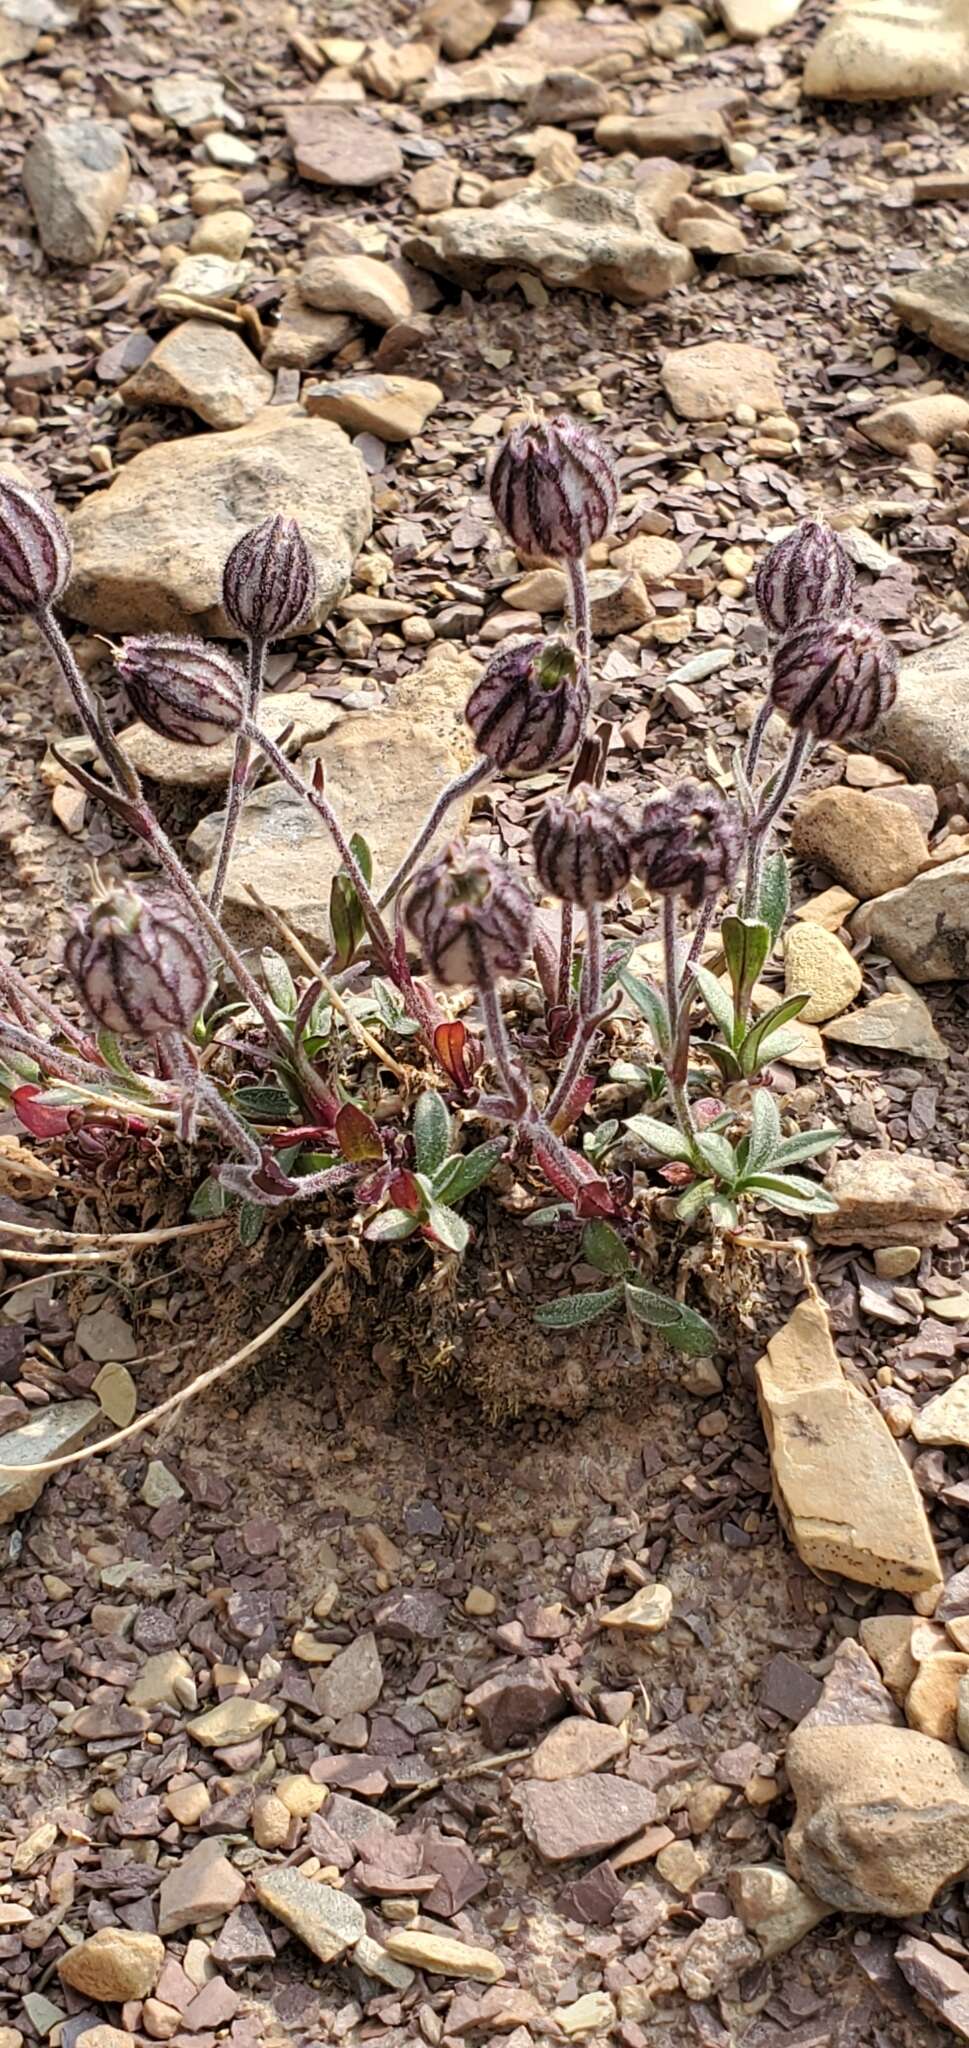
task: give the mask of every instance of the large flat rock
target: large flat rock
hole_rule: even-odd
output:
[[[802,89],[811,96],[848,101],[876,99],[910,99],[965,90],[969,85],[969,15],[964,0],[840,0],[808,59]]]
[[[961,781],[969,782],[969,627],[944,640],[920,650],[901,665],[896,702],[880,722],[871,737],[871,743],[899,758],[912,775],[941,789]]]
[[[910,1728],[853,1724],[797,1727],[790,1737],[785,1761],[798,1810],[784,1849],[790,1872],[830,1908],[902,1918],[927,1911],[942,1887],[960,1877],[969,1863],[969,1759],[952,1746]]]
[[[19,1472],[16,1468],[49,1460],[66,1454],[79,1447],[102,1411],[96,1402],[78,1400],[53,1404],[19,1428],[0,1436],[0,1465],[15,1468],[12,1472],[0,1471],[0,1524],[7,1522],[31,1507],[40,1496],[48,1474]]]
[[[917,333],[926,336],[940,348],[964,360],[969,360],[969,256],[961,255],[948,262],[935,264],[913,274],[903,283],[894,286],[891,293],[891,309],[898,319]]]
[[[692,276],[695,267],[689,251],[663,236],[645,192],[579,182],[519,195],[491,208],[456,208],[437,215],[408,240],[404,252],[412,261],[466,286],[481,286],[495,270],[518,267],[536,273],[546,284],[601,292],[633,306],[660,298]]]
[[[355,555],[371,527],[370,487],[363,461],[341,429],[294,406],[269,407],[240,429],[162,443],[132,458],[106,492],[91,494],[70,522],[76,561],[63,606],[74,617],[105,632],[144,630],[227,634],[230,630],[220,605],[221,571],[228,553],[245,530],[278,511],[298,519],[313,553],[318,579],[317,601],[301,630],[313,629],[326,617],[346,587]]]

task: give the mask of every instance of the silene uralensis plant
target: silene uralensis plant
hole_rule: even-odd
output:
[[[470,1238],[462,1206],[504,1159],[547,1188],[526,1219],[559,1232],[581,1227],[581,1255],[607,1284],[544,1304],[536,1318],[548,1330],[568,1330],[616,1308],[685,1355],[711,1352],[717,1337],[700,1310],[655,1288],[655,1216],[696,1232],[736,1232],[758,1207],[805,1218],[833,1206],[819,1182],[803,1171],[837,1140],[836,1129],[787,1130],[768,1078],[807,995],[763,1006],[760,977],[788,915],[788,869],[772,837],[817,745],[862,734],[892,703],[897,659],[878,627],[851,612],[855,572],[834,532],[806,520],[767,552],[754,591],[771,640],[768,687],[756,721],[721,788],[687,778],[643,796],[607,785],[608,731],[593,729],[587,554],[615,520],[619,486],[607,447],[567,417],[516,425],[497,452],[489,482],[496,519],[524,561],[560,565],[568,592],[567,630],[502,646],[489,662],[465,707],[477,757],[442,793],[396,872],[378,885],[371,850],[331,805],[321,764],[307,778],[260,722],[267,650],[306,621],[315,600],[314,564],[296,522],[277,515],[240,536],[224,567],[222,606],[245,654],[173,635],[128,637],[115,655],[132,709],[153,732],[197,748],[233,741],[233,759],[211,892],[204,898],[165,832],[56,620],[72,564],[68,533],[51,505],[21,484],[0,479],[0,617],[31,616],[55,659],[95,754],[95,770],[62,764],[143,846],[155,883],[105,882],[76,914],[63,965],[89,1021],[80,1025],[0,960],[0,1051],[7,1094],[29,1131],[106,1159],[128,1143],[205,1143],[217,1163],[197,1188],[192,1213],[211,1217],[235,1199],[244,1242],[258,1236],[267,1208],[309,1200],[351,1207],[371,1245],[415,1240],[458,1256]],[[330,896],[331,953],[297,982],[280,953],[266,949],[257,972],[227,933],[221,907],[243,804],[257,765],[283,780],[322,820],[341,858]],[[440,841],[449,810],[497,775],[547,776],[562,771],[533,822],[530,868],[515,869],[473,840]],[[604,916],[634,881],[653,907],[663,971],[649,979],[604,934]],[[638,1090],[644,1107],[624,1119],[596,1119],[596,1088],[608,1079]],[[786,722],[789,744],[778,768],[762,772],[763,741],[773,712]],[[400,1084],[387,1107],[380,1071]]]

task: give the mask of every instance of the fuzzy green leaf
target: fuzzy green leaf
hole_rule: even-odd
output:
[[[707,969],[697,966],[694,970],[696,982],[705,1005],[728,1044],[732,1044],[735,1027],[735,1008],[729,992],[717,977]]]
[[[418,1098],[413,1115],[413,1134],[417,1167],[420,1172],[433,1176],[448,1156],[451,1136],[451,1120],[442,1096],[434,1090],[427,1090]]]
[[[790,1213],[822,1215],[836,1213],[838,1204],[823,1187],[800,1176],[771,1173],[753,1176],[746,1185],[744,1192],[759,1197],[770,1204]]]
[[[670,1343],[683,1355],[690,1357],[703,1357],[712,1355],[717,1349],[717,1334],[711,1324],[698,1312],[682,1305],[677,1325],[667,1333]]]
[[[582,1254],[586,1262],[609,1277],[617,1277],[629,1271],[632,1265],[631,1257],[618,1233],[606,1221],[594,1220],[586,1225],[582,1240]]]
[[[708,1129],[697,1134],[694,1141],[695,1151],[706,1166],[720,1179],[732,1187],[737,1175],[737,1158],[733,1146],[719,1133]]]
[[[753,1094],[745,1170],[748,1174],[754,1173],[770,1164],[781,1140],[781,1127],[779,1110],[775,1099],[768,1089],[758,1089]]]
[[[228,1198],[226,1191],[219,1181],[213,1176],[209,1176],[195,1192],[189,1205],[189,1214],[197,1221],[214,1219],[224,1214]]]
[[[623,1295],[622,1285],[615,1285],[605,1290],[564,1296],[543,1305],[534,1312],[534,1321],[541,1327],[552,1330],[564,1330],[579,1327],[590,1323],[615,1306]]]
[[[266,988],[277,1010],[285,1017],[294,1016],[298,1003],[298,994],[287,963],[274,949],[267,947],[261,952],[261,971]]]
[[[670,1329],[679,1322],[682,1306],[653,1288],[626,1280],[624,1294],[626,1307],[635,1318],[653,1328]]]
[[[625,1127],[653,1151],[670,1160],[689,1163],[691,1159],[690,1147],[680,1131],[675,1127],[645,1114],[638,1114],[625,1120]]]
[[[831,1148],[843,1135],[835,1125],[799,1133],[782,1140],[773,1152],[770,1163],[773,1169],[790,1166],[817,1156]]]
[[[680,1221],[692,1221],[716,1194],[716,1182],[711,1179],[702,1179],[691,1184],[680,1197],[676,1205],[676,1215]]]
[[[783,852],[777,849],[768,856],[764,866],[758,907],[759,917],[769,928],[773,944],[777,941],[787,918],[790,902],[790,877],[788,863]]]
[[[770,926],[761,920],[751,920],[735,916],[724,917],[720,930],[720,936],[737,1009],[742,1014],[746,1014],[751,994],[771,950],[773,941]]]
[[[370,1242],[396,1242],[405,1240],[414,1234],[418,1227],[418,1217],[410,1212],[392,1206],[382,1212],[366,1225],[363,1235]]]
[[[798,1016],[809,998],[809,994],[805,992],[790,996],[776,1005],[752,1026],[746,1035],[739,1049],[739,1055],[742,1073],[748,1076],[755,1072],[764,1058],[774,1058],[778,1056],[775,1047],[769,1052],[765,1051],[767,1041],[785,1025]]]
[[[487,1179],[507,1148],[506,1138],[490,1139],[466,1154],[449,1156],[433,1175],[433,1191],[436,1198],[449,1204],[454,1204],[464,1199]]]
[[[617,978],[620,985],[647,1023],[659,1053],[667,1053],[670,1048],[669,1021],[665,1001],[657,989],[627,967],[622,969]]]
[[[431,1233],[435,1241],[448,1250],[460,1255],[466,1248],[470,1233],[468,1224],[453,1208],[432,1199],[427,1206],[426,1227]]]

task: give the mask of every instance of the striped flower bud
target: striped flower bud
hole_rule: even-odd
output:
[[[501,650],[492,658],[467,703],[465,714],[480,752],[499,768],[528,773],[549,767],[574,750],[584,729],[590,703],[587,685],[579,682],[575,654],[565,642],[534,638]]]
[[[531,421],[513,428],[499,450],[490,474],[490,492],[495,514],[521,556],[531,560],[579,560],[609,530],[618,504],[618,484],[611,456],[602,441],[588,429],[564,415],[548,422]]]
[[[417,872],[406,904],[405,919],[432,974],[440,984],[491,987],[500,975],[517,975],[529,955],[534,919],[534,904],[523,882],[482,848],[454,842]]]
[[[0,619],[43,610],[57,601],[69,580],[72,559],[71,546],[65,525],[53,507],[30,488],[8,478],[0,478]]]
[[[789,633],[800,626],[845,613],[853,601],[856,584],[855,568],[844,546],[832,530],[813,520],[804,520],[782,540],[770,548],[760,564],[755,579],[755,599],[767,627],[778,634]]]
[[[223,572],[222,605],[232,626],[242,637],[267,643],[296,630],[311,610],[316,594],[317,580],[313,559],[297,521],[277,514],[245,532],[229,553]]]
[[[823,740],[842,739],[863,733],[891,709],[897,690],[899,663],[897,652],[876,624],[856,616],[819,621],[783,638],[774,654],[769,698],[774,708],[785,716],[792,727],[808,731]]]
[[[714,787],[685,780],[668,795],[660,795],[645,804],[634,839],[632,870],[648,889],[657,895],[678,895],[694,910],[706,899],[730,885],[739,863],[742,843],[741,825],[735,812]]]
[[[558,899],[588,908],[612,900],[629,881],[632,867],[632,832],[630,818],[619,800],[585,784],[563,795],[551,795],[544,803],[533,830],[532,841],[537,873],[544,889]]]
[[[207,747],[216,745],[238,729],[244,714],[245,684],[241,670],[227,653],[195,638],[166,635],[124,638],[117,666],[136,715],[153,731],[168,739]]]
[[[211,982],[204,944],[177,899],[160,894],[148,901],[129,886],[109,890],[78,916],[77,928],[69,935],[64,952],[65,964],[80,995],[99,1026],[112,1033],[149,1040],[171,1031],[189,1033],[206,1001]]]

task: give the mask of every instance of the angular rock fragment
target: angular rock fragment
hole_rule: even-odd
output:
[[[281,1866],[257,1872],[253,1878],[253,1888],[259,1902],[288,1928],[324,1963],[335,1961],[366,1934],[366,1919],[362,1906],[347,1893],[323,1882],[318,1883],[304,1877],[296,1869]]]
[[[405,243],[404,255],[427,269],[473,287],[483,284],[493,271],[512,267],[534,272],[547,284],[604,293],[634,306],[659,298],[692,275],[694,267],[689,251],[662,235],[647,199],[638,189],[576,183],[520,194],[492,208],[459,208],[440,214],[422,225]]]
[[[86,118],[48,126],[34,139],[23,162],[24,183],[46,256],[75,266],[89,264],[101,254],[110,226],[124,202],[130,178],[130,162],[118,131],[107,123]]]
[[[909,980],[920,985],[937,981],[960,981],[969,977],[969,854],[918,874],[911,881],[863,905],[852,920],[852,934],[869,940],[894,963]]]
[[[15,1468],[44,1462],[69,1453],[80,1446],[100,1414],[97,1402],[79,1401],[55,1402],[18,1428],[0,1436],[0,1464]],[[20,1475],[15,1470],[0,1473],[0,1525],[31,1507],[40,1496],[49,1474],[26,1472]]]
[[[969,1864],[969,1760],[950,1746],[909,1728],[853,1725],[795,1729],[789,1740],[786,1763],[798,1810],[784,1849],[790,1872],[829,1906],[847,1911],[902,1917],[926,1912],[943,1887],[958,1878]]]
[[[815,1218],[814,1235],[821,1243],[879,1247],[903,1244],[921,1247],[942,1243],[947,1225],[966,1213],[969,1203],[969,1190],[956,1172],[915,1151],[900,1153],[870,1148],[853,1159],[839,1159],[828,1171],[824,1185],[837,1203],[837,1212]]]
[[[555,1863],[603,1853],[621,1844],[656,1819],[656,1795],[646,1787],[608,1773],[595,1773],[559,1782],[530,1781],[517,1788],[513,1798],[520,1811],[524,1833],[545,1860]]]

